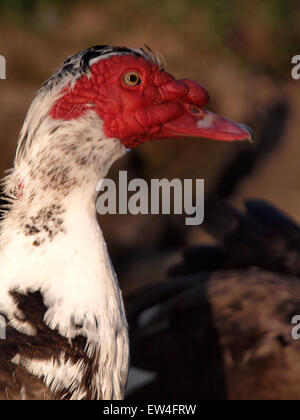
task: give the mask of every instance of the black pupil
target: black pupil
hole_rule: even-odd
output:
[[[137,75],[133,74],[130,74],[129,76],[129,80],[132,84],[133,83],[137,82],[138,78],[137,79]]]

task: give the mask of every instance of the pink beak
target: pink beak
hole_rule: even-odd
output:
[[[202,109],[194,108],[191,104],[191,108],[198,112],[187,111],[178,118],[168,122],[163,125],[162,130],[160,134],[165,137],[198,137],[226,141],[239,141],[246,140],[253,141],[253,134],[251,129],[246,125],[237,123],[213,113],[203,108]]]
[[[196,137],[212,139],[224,141],[253,140],[253,133],[251,129],[245,125],[237,123],[213,113],[204,108],[207,104],[209,100],[209,96],[206,90],[199,84],[193,81],[185,79],[174,80],[163,86],[165,98],[170,99],[174,97],[176,92],[183,96],[177,100],[181,106],[181,113],[174,118],[163,124],[160,134],[161,137]]]

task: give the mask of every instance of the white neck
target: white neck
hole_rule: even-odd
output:
[[[101,121],[95,113],[91,111],[86,115],[74,122],[55,121],[48,117],[44,119],[35,134],[35,138],[19,154],[14,169],[6,181],[6,188],[13,197],[11,208],[2,221],[0,243],[0,267],[1,271],[0,306],[9,317],[13,319],[16,308],[8,292],[16,288],[20,292],[41,290],[47,310],[44,320],[50,328],[55,329],[68,338],[72,338],[76,335],[87,336],[87,350],[91,355],[98,351],[99,342],[101,346],[99,372],[95,386],[102,386],[102,394],[109,398],[121,398],[124,384],[120,384],[120,377],[126,378],[128,351],[126,321],[121,297],[116,277],[111,265],[102,233],[97,222],[95,209],[96,183],[105,176],[112,163],[118,158],[125,154],[125,148],[118,139],[109,139],[104,136]],[[19,328],[26,331],[26,325],[20,324]],[[16,329],[18,324],[15,320]]]

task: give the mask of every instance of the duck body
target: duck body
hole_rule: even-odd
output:
[[[258,200],[246,202],[246,212],[240,212],[222,200],[212,200],[207,210],[206,230],[218,240],[217,246],[197,246],[185,249],[183,261],[170,268],[168,281],[140,291],[128,300],[127,308],[133,352],[132,362],[134,366],[157,373],[155,380],[129,395],[130,399],[157,398],[159,393],[162,397],[177,398],[182,397],[198,399],[283,400],[300,399],[299,381],[300,377],[300,340],[295,340],[292,333],[294,326],[292,319],[300,313],[300,297],[299,262],[300,230],[296,223],[268,203]],[[145,323],[140,321],[142,314],[155,308]]]
[[[30,186],[27,192],[25,184],[17,207],[13,206],[3,222],[0,257],[2,265],[1,290],[1,312],[7,319],[6,340],[1,341],[1,348],[10,350],[1,352],[2,357],[8,357],[2,363],[11,379],[11,383],[6,381],[2,397],[16,397],[18,392],[25,398],[32,395],[32,379],[37,390],[36,398],[71,399],[94,398],[98,399],[121,398],[125,384],[121,379],[127,376],[128,350],[127,325],[117,280],[110,261],[103,236],[98,224],[92,198],[96,193],[93,182],[97,182],[96,175],[90,170],[89,178],[83,179],[87,171],[78,166],[70,170],[66,155],[55,150],[55,157],[40,155],[40,160],[36,160],[36,171],[31,178],[26,176]],[[68,174],[64,184],[64,191],[59,191],[54,181],[53,188],[49,184],[45,192],[37,189],[50,178],[43,171],[52,171],[51,159],[55,160],[55,164],[59,171],[54,178]],[[109,144],[107,154],[102,153],[98,161],[123,154],[125,149],[118,141],[114,150],[113,139]],[[98,129],[97,137],[90,141],[100,142]],[[84,134],[89,138],[93,134],[87,130]],[[101,148],[102,152],[107,142],[104,138]],[[12,379],[21,375],[16,385]],[[44,384],[39,390],[38,383]],[[57,147],[65,147],[62,142]]]

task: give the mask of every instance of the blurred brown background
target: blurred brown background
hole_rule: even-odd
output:
[[[178,0],[174,1],[138,0],[85,1],[1,0],[0,5],[0,53],[7,59],[7,80],[0,80],[0,174],[12,165],[18,135],[27,109],[35,92],[67,56],[94,44],[125,45],[131,47],[147,45],[163,54],[167,61],[167,70],[179,78],[191,78],[203,84],[211,95],[210,109],[232,119],[249,124],[257,133],[262,128],[267,111],[279,101],[289,107],[289,120],[280,140],[256,166],[254,171],[240,183],[230,200],[240,206],[245,198],[266,198],[300,222],[300,127],[298,123],[300,116],[300,83],[291,78],[291,57],[300,52],[299,34],[300,4],[295,1],[287,0],[241,2],[237,0]],[[186,245],[212,240],[197,227],[185,227],[183,217],[175,216],[103,216],[101,222],[119,279],[125,294],[145,284],[162,279],[166,268],[180,257],[180,250]],[[111,170],[110,177],[116,177],[118,169],[128,169],[130,176],[146,178],[205,178],[206,194],[213,190],[228,162],[243,150],[250,151],[257,146],[249,144],[226,144],[204,140],[164,140],[143,145],[130,153]]]

